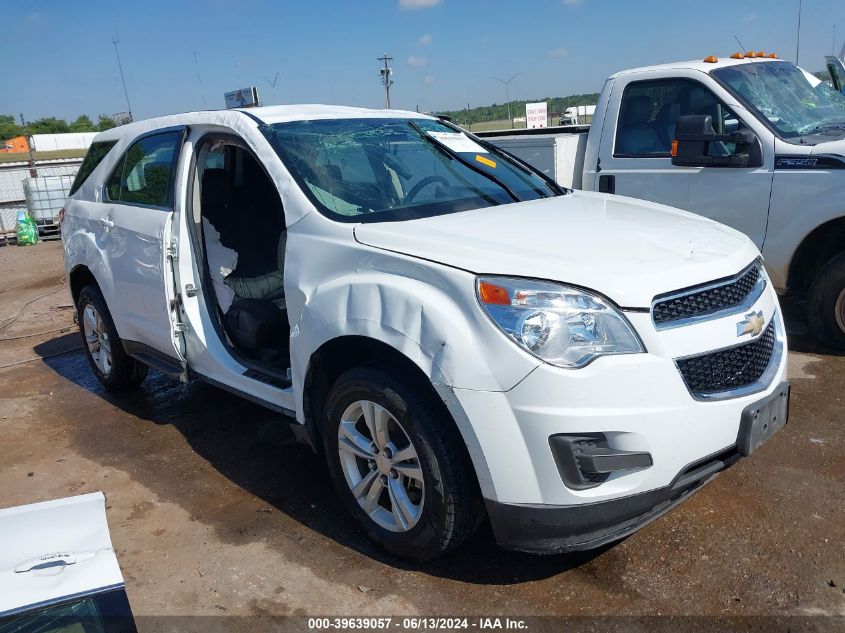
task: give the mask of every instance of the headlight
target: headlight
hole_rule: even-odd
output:
[[[625,317],[604,299],[586,291],[556,283],[501,277],[477,278],[476,291],[479,302],[495,324],[524,349],[548,363],[565,368],[583,367],[599,356],[643,352],[644,348]]]

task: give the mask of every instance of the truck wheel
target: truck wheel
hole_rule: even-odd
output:
[[[331,388],[326,402],[323,441],[332,478],[344,504],[369,537],[397,556],[418,561],[430,560],[457,546],[476,530],[483,513],[477,482],[462,439],[443,405],[435,395],[414,384],[419,380],[387,368],[363,367],[344,372]]]
[[[137,386],[146,378],[149,368],[126,354],[104,299],[98,289],[92,286],[86,286],[81,290],[77,304],[79,326],[87,359],[97,378],[109,390],[120,390]]]
[[[811,285],[808,296],[807,317],[811,331],[821,343],[840,349],[845,349],[845,252],[831,259],[823,268]]]

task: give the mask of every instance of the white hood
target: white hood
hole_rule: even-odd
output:
[[[479,274],[511,275],[559,281],[592,289],[605,295],[622,307],[649,308],[654,295],[699,284],[735,274],[760,254],[751,241],[739,232],[705,218],[664,206],[623,197],[577,191],[566,196],[498,206],[410,221],[358,225],[355,230],[356,239],[363,244],[430,260]]]

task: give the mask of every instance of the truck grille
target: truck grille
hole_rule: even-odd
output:
[[[751,385],[760,380],[771,362],[776,343],[774,318],[763,333],[757,340],[731,348],[677,360],[676,364],[690,392],[695,396],[706,396],[710,394],[728,391]]]
[[[759,294],[756,290],[762,291],[760,261],[755,261],[751,266],[734,277],[720,282],[715,282],[704,287],[692,288],[682,293],[675,293],[671,296],[657,300],[652,309],[653,320],[658,329],[679,321],[710,315],[743,305],[750,296],[755,300]]]

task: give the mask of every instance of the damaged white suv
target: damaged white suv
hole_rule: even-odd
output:
[[[200,378],[295,418],[300,437],[322,452],[344,503],[366,533],[394,554],[425,561],[457,546],[488,516],[500,545],[530,552],[556,552],[591,548],[624,537],[669,510],[741,456],[749,454],[786,422],[789,396],[784,328],[778,302],[753,243],[740,233],[698,216],[634,199],[562,189],[531,167],[442,120],[415,113],[322,106],[278,106],[239,111],[189,113],[134,123],[98,134],[75,181],[62,224],[66,267],[91,368],[108,389],[139,385],[150,367],[182,380]]]

